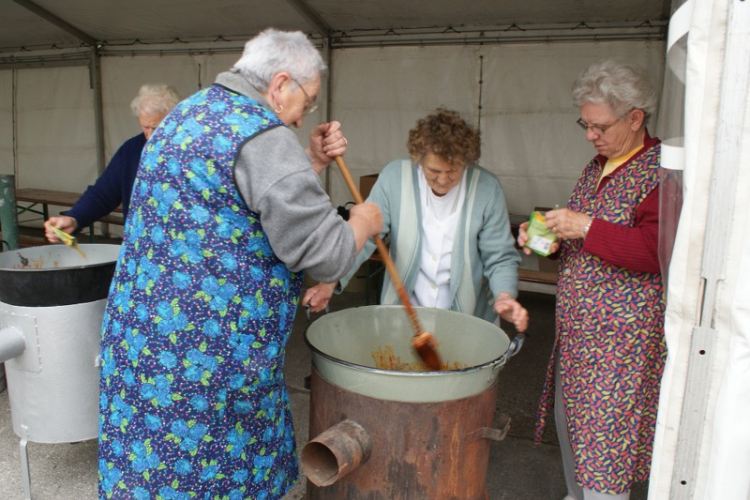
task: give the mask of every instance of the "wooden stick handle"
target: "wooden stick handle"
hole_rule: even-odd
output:
[[[422,329],[416,314],[412,306],[408,296],[387,248],[380,237],[375,235],[373,239],[386,268],[395,287],[402,303],[406,310],[416,336],[422,333]],[[364,202],[361,194],[342,156],[336,156],[335,160],[350,191],[356,203],[360,204]]]

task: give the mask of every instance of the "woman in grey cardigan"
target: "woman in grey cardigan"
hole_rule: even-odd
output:
[[[480,154],[480,132],[469,125],[454,111],[438,108],[436,112],[418,121],[409,134],[408,147],[411,159],[397,160],[384,167],[367,200],[376,203],[382,211],[384,234],[390,234],[390,254],[413,304],[422,306],[449,309],[497,322],[499,316],[515,325],[517,330],[524,331],[528,323],[528,313],[516,300],[520,257],[514,246],[503,191],[496,176],[476,164]],[[319,283],[306,291],[302,303],[309,304],[313,312],[324,309],[334,292],[343,290],[355,272],[375,251],[375,244],[370,240],[359,254],[352,268],[338,283]],[[385,275],[380,304],[399,304],[399,298],[389,278]]]

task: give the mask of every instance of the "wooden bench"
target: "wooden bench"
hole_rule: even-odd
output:
[[[41,215],[43,222],[50,218],[49,209],[50,206],[73,207],[81,196],[81,193],[62,191],[31,188],[24,188],[16,190],[16,198],[17,214],[20,215],[28,212]],[[118,206],[112,213],[101,218],[97,222],[119,225],[124,225],[124,220],[122,216],[122,207]],[[94,241],[94,229],[92,224],[89,228],[90,240]]]
[[[552,294],[556,294],[557,276],[557,272],[548,272],[525,269],[519,269],[519,289],[527,291],[538,292]]]

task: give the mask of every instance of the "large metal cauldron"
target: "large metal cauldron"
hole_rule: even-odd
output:
[[[436,336],[443,361],[460,368],[437,372],[404,371],[382,368],[385,351],[387,368],[404,365],[413,368],[420,365],[410,345],[411,330],[403,308],[395,306],[370,306],[350,309],[320,317],[307,331],[306,340],[312,351],[313,371],[311,388],[310,441],[301,452],[302,467],[308,479],[308,499],[385,500],[483,500],[487,497],[486,480],[490,441],[504,438],[508,421],[495,421],[498,373],[510,357],[520,349],[523,336],[511,343],[501,329],[483,320],[451,311],[422,308],[416,308],[422,327]]]
[[[61,245],[49,245],[0,253],[0,361],[6,361],[6,372],[14,432],[24,440],[45,443],[74,442],[96,437],[98,424],[98,362],[101,324],[109,286],[119,251],[119,245],[84,244],[79,246],[86,255],[86,260],[71,249]]]

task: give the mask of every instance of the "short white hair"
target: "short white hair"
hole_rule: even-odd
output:
[[[137,116],[141,114],[167,114],[180,102],[181,98],[174,87],[164,84],[145,84],[140,87],[137,95],[132,101],[130,106],[133,114]]]
[[[658,99],[656,92],[647,73],[640,67],[631,63],[614,59],[610,59],[593,63],[577,78],[573,85],[573,100],[575,105],[579,107],[588,102],[595,104],[607,104],[617,116],[623,115],[633,109],[641,109],[646,115],[645,123],[649,117],[656,112]]]
[[[265,92],[274,76],[281,72],[288,72],[294,80],[300,84],[319,78],[325,78],[327,67],[319,52],[305,34],[299,31],[287,32],[270,28],[263,31],[246,43],[242,56],[234,66],[258,91]]]

